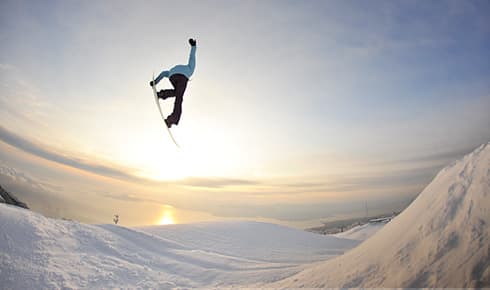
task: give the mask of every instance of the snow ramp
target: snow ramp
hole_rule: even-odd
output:
[[[374,235],[359,246],[339,257],[316,264],[293,276],[266,286],[283,288],[308,287],[446,287],[450,288],[461,287],[490,287],[489,229],[490,225],[490,143],[481,146],[458,161],[441,170],[434,179],[408,208]]]

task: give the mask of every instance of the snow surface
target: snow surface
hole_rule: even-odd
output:
[[[358,226],[356,226],[348,230],[347,231],[331,235],[340,238],[362,241],[363,241],[367,239],[373,235],[386,225],[386,223],[380,222],[378,223],[368,223]]]
[[[490,223],[490,143],[483,145],[467,156],[442,170],[409,207],[361,245],[343,255],[328,261],[318,263],[293,276],[266,286],[269,287],[446,287],[490,287],[490,239],[489,235]]]
[[[221,286],[272,281],[287,277],[302,270],[306,263],[329,259],[359,244],[355,241],[320,235],[276,225],[256,222],[223,222],[129,228],[112,225],[90,225],[47,218],[37,213],[6,205],[0,205],[0,288],[26,289],[61,288],[105,288],[124,287],[161,288]]]
[[[442,170],[431,183],[407,209],[358,246],[359,241],[331,236],[324,236],[276,225],[254,222],[228,222],[130,228],[111,225],[90,225],[47,218],[37,213],[0,203],[0,289],[115,288],[174,288],[235,286],[242,287],[278,287],[282,288],[309,287],[490,287],[489,229],[490,221],[490,142]],[[347,236],[361,240],[375,229],[366,227],[353,230]]]

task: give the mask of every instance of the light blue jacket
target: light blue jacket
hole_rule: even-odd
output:
[[[169,78],[171,76],[176,74],[180,74],[185,75],[189,80],[192,75],[194,71],[196,63],[195,57],[196,51],[196,46],[191,46],[191,49],[188,64],[186,65],[177,65],[167,71],[166,70],[161,72],[155,80],[155,84],[157,84],[165,77]]]

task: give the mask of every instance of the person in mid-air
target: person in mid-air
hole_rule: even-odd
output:
[[[164,121],[169,129],[173,124],[178,125],[182,112],[182,108],[183,96],[189,79],[192,75],[194,71],[196,63],[195,57],[196,51],[196,40],[191,38],[189,41],[191,48],[188,64],[186,65],[177,65],[167,71],[167,70],[162,71],[155,80],[155,82],[151,81],[150,84],[152,87],[160,82],[165,77],[169,78],[170,81],[174,88],[175,89],[170,89],[160,90],[157,94],[158,97],[164,100],[171,97],[175,97],[173,112]]]

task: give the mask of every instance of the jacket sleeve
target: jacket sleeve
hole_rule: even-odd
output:
[[[167,77],[168,79],[169,75],[169,71],[162,71],[155,80],[155,84],[157,84],[165,77]]]
[[[193,73],[196,65],[196,55],[195,57],[196,51],[196,46],[191,46],[190,56],[189,57],[188,66],[190,70],[191,74]]]

